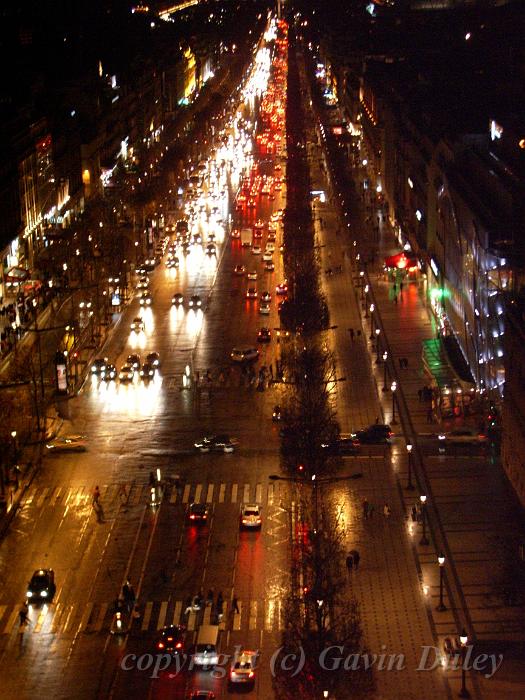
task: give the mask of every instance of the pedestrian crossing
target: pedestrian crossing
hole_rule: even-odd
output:
[[[210,504],[237,504],[254,502],[264,506],[279,505],[289,491],[284,484],[278,483],[221,483],[185,483],[178,486],[169,485],[157,488],[157,499],[174,504],[203,503]],[[22,507],[41,509],[45,507],[84,507],[92,505],[95,484],[91,486],[66,487],[62,486],[50,487],[32,486],[22,501]],[[119,505],[128,507],[141,505],[151,502],[151,487],[147,484],[119,484],[100,485],[100,503],[106,506]]]
[[[70,604],[58,603],[29,609],[29,624],[25,629],[25,634],[38,636],[49,635],[75,635],[79,633],[106,633],[111,630],[114,614],[111,603],[104,602],[100,603]],[[202,611],[186,613],[186,602],[182,600],[149,601],[137,606],[140,616],[133,620],[126,619],[125,623],[132,632],[145,634],[159,632],[163,627],[176,624],[184,624],[190,632],[197,630],[200,625],[213,623],[216,619],[212,606],[206,606]],[[223,607],[223,615],[218,626],[223,630],[240,631],[257,631],[276,632],[285,630],[284,613],[284,605],[282,600],[273,599],[237,600],[237,610],[232,609],[231,604],[225,601]],[[16,633],[19,629],[19,615],[20,605],[5,605],[0,605],[0,636]]]

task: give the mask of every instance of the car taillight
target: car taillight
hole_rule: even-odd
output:
[[[182,648],[182,644],[183,643],[179,642],[177,644],[176,642],[175,648],[180,649]]]
[[[193,514],[191,514],[190,517],[190,519],[194,520],[195,519],[195,515]]]
[[[253,678],[254,676],[254,672],[252,671],[250,671],[248,675],[250,677],[248,678]]]
[[[158,642],[157,647],[159,649],[163,649],[165,647],[164,643],[160,642]]]

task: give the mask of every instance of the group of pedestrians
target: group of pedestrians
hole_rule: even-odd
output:
[[[207,593],[206,600],[201,589],[193,598],[190,597],[187,599],[184,614],[187,618],[193,612],[198,612],[205,607],[211,607],[211,618],[220,622],[224,613],[224,599],[222,591],[218,591],[216,599],[214,589],[210,588]],[[230,614],[239,614],[240,610],[237,595],[236,597],[235,592],[232,596]]]
[[[367,520],[372,519],[375,511],[375,507],[374,504],[369,502],[367,498],[364,498],[362,502],[363,519]],[[388,503],[384,503],[382,510],[383,516],[386,518],[390,518],[392,512],[390,507]]]

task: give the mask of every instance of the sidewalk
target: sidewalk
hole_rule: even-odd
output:
[[[381,354],[385,347],[389,353],[387,387],[394,378],[397,382],[397,433],[404,433],[413,441],[417,474],[412,479],[419,489],[407,491],[408,461],[403,441],[392,448],[392,466],[402,505],[401,519],[406,518],[400,535],[410,539],[419,570],[420,595],[427,599],[427,607],[438,642],[442,646],[445,637],[456,637],[463,625],[479,652],[504,653],[506,661],[496,676],[486,681],[481,674],[469,674],[468,684],[472,694],[476,697],[504,699],[520,696],[525,670],[520,654],[525,635],[522,622],[525,611],[523,605],[507,606],[502,592],[506,581],[512,582],[512,563],[518,555],[513,545],[525,527],[523,514],[499,466],[488,458],[424,456],[418,449],[417,434],[439,431],[442,427],[435,419],[427,424],[428,404],[419,401],[418,390],[429,382],[423,371],[421,351],[422,340],[435,337],[434,323],[417,283],[407,283],[396,304],[388,284],[379,273],[382,259],[399,249],[386,225],[381,224],[379,237],[366,221],[369,216],[358,197],[349,198],[347,192],[347,228],[338,199],[317,209],[324,225],[319,227],[323,245],[322,262],[324,269],[343,264],[343,273],[324,277],[334,324],[340,320],[335,315],[346,311],[347,326],[357,331],[354,343],[343,337],[348,329],[337,331],[338,362],[345,361],[348,381],[361,387],[361,393],[346,386],[338,390],[345,405],[340,412],[344,431],[374,422],[374,404],[378,397],[385,422],[392,422],[392,392],[383,392],[384,364],[376,364],[375,341],[368,340],[371,333],[370,318],[365,318],[360,288],[356,286],[360,270],[350,266],[349,258],[359,253],[363,260],[373,251],[377,263],[367,266],[367,281],[371,287],[367,306],[374,302],[376,321],[381,329]],[[406,517],[421,492],[428,496],[430,546],[418,545],[421,527]],[[435,612],[439,598],[439,572],[437,552],[445,551],[445,612]],[[326,179],[326,163],[322,172],[317,158],[313,187],[331,191]],[[367,375],[372,375],[378,391],[373,399],[363,393]],[[400,544],[380,537],[377,543],[389,548]],[[407,611],[407,624],[413,625],[416,607]],[[365,366],[358,358],[368,349],[369,359]],[[399,357],[408,359],[408,369],[399,367]],[[339,348],[343,343],[346,349],[341,358]],[[359,425],[351,424],[357,412]],[[458,683],[457,677],[452,677],[452,688]],[[389,484],[383,483],[376,486],[385,490]]]
[[[11,522],[15,516],[19,506],[41,465],[42,457],[42,451],[46,442],[56,436],[62,425],[62,419],[58,415],[45,418],[45,428],[41,435],[35,433],[33,439],[22,449],[19,461],[20,471],[18,479],[9,481],[5,486],[5,493],[0,498],[5,504],[5,509],[0,509],[0,539],[4,536]]]

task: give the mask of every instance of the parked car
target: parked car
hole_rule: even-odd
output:
[[[373,424],[352,434],[352,437],[357,440],[361,444],[390,444],[393,433],[390,426],[385,424]]]
[[[259,349],[252,347],[245,347],[241,348],[233,348],[230,356],[232,361],[237,362],[251,362],[257,360],[259,356]]]

